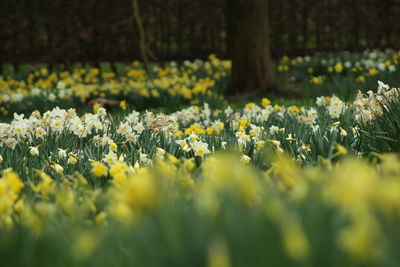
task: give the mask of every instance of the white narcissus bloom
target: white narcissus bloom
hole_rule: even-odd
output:
[[[49,166],[56,172],[60,174],[62,174],[64,170],[64,168],[59,164],[55,163]]]
[[[3,158],[0,154],[0,163],[4,162],[3,161]]]
[[[229,106],[224,110],[224,112],[226,115],[227,116],[228,116],[233,113],[233,109]]]
[[[139,134],[141,134],[145,128],[144,127],[142,123],[140,123],[142,122],[138,123],[134,126],[134,130]]]
[[[166,151],[164,149],[157,147],[156,148],[156,153],[160,155],[165,155]]]
[[[140,163],[145,165],[149,163],[148,155],[144,153],[140,152],[139,157]]]
[[[136,111],[132,111],[132,113],[127,116],[126,119],[127,122],[135,124],[136,123],[139,121],[139,117],[140,113]]]
[[[58,98],[63,99],[66,97],[66,91],[64,90],[60,90],[58,94]]]
[[[190,151],[191,149],[191,147],[187,144],[186,140],[176,140],[175,142],[186,152]]]
[[[3,94],[2,97],[2,101],[5,103],[9,102],[11,99],[11,97],[7,94]]]
[[[13,113],[13,123],[14,121],[19,122],[24,120],[24,114],[21,114]]]
[[[378,88],[377,92],[378,94],[382,94],[382,93],[387,91],[391,89],[390,88],[388,84],[383,83],[383,82],[378,80]]]
[[[96,114],[100,115],[101,116],[105,116],[106,114],[106,109],[102,107],[101,106],[98,110],[97,108]]]
[[[89,132],[88,128],[87,128],[81,124],[80,124],[76,130],[72,132],[76,135],[82,138],[86,137],[90,132]]]
[[[40,146],[32,147],[32,146],[28,148],[30,148],[29,152],[31,155],[32,156],[38,156],[39,154],[39,152],[38,147]]]
[[[103,124],[100,120],[96,120],[98,121],[95,121],[93,125],[96,130],[102,130],[103,128]]]
[[[13,128],[13,132],[16,136],[20,137],[24,137],[26,135],[27,127],[26,123],[23,121],[13,121],[12,124]]]
[[[261,140],[255,140],[256,150],[259,150],[264,147],[265,143],[265,141]]]
[[[65,149],[58,148],[58,157],[63,158],[67,157],[67,150]]]
[[[312,132],[315,133],[320,130],[318,129],[320,128],[319,125],[311,125]]]
[[[63,129],[63,121],[62,123],[61,119],[56,119],[52,121],[50,125],[53,131],[57,132],[61,132]]]
[[[123,162],[125,160],[126,156],[126,155],[122,153],[119,157],[118,160],[118,161]]]
[[[167,152],[163,149],[158,147],[156,147],[156,152],[155,157],[156,159],[163,160],[166,153]]]
[[[107,136],[102,136],[101,138],[100,136],[99,143],[104,146],[105,146],[114,141],[109,137]]]
[[[345,107],[345,106],[344,102],[334,95],[330,98],[330,104],[328,108],[329,115],[333,118],[339,118],[340,115],[343,111]]]
[[[284,153],[284,151],[280,146],[276,146],[278,147],[275,147],[275,151],[279,153]]]
[[[39,128],[36,128],[35,132],[35,136],[38,138],[42,138],[48,133],[41,127],[37,127]]]
[[[381,62],[382,63],[377,64],[377,68],[381,71],[384,71],[386,68],[385,64]]]
[[[325,97],[323,96],[318,97],[316,98],[316,102],[317,106],[323,106],[325,104],[324,99],[325,101]]]
[[[346,130],[341,127],[339,127],[339,131],[341,136],[347,136],[348,135],[346,131]]]
[[[125,140],[128,142],[137,143],[138,139],[140,136],[132,132],[125,135]]]
[[[382,108],[381,104],[376,100],[374,99],[369,102],[369,106],[373,112],[379,113],[378,114],[382,112]]]
[[[281,142],[277,140],[268,140],[274,147],[276,152],[277,151],[278,153],[282,153],[284,152],[282,148],[280,146]]]
[[[339,99],[339,98],[334,95],[330,98],[330,107],[333,108],[341,110],[344,108],[344,102]]]
[[[250,141],[250,136],[245,134],[240,134],[242,135],[238,136],[238,143],[242,145],[246,145],[247,142]]]
[[[133,167],[134,169],[135,170],[140,168],[140,165],[138,161],[136,161]]]
[[[59,81],[56,86],[58,89],[65,89],[66,88],[66,84],[62,81]]]
[[[250,132],[249,132],[251,136],[255,136],[258,137],[261,132],[262,128],[253,124],[250,125],[251,129]]]
[[[198,136],[194,133],[190,134],[191,135],[187,138],[192,142],[196,142],[198,140]]]
[[[300,151],[303,155],[306,154],[310,154],[308,153],[312,151],[311,150],[310,145],[302,144],[300,148],[299,149],[299,153]],[[303,158],[304,160],[304,157]]]
[[[271,125],[269,129],[270,134],[274,134],[278,132],[279,131],[279,127],[275,126],[276,125]]]
[[[69,153],[68,163],[73,165],[77,163],[78,161],[77,155],[73,153]]]
[[[213,122],[215,123],[213,124],[216,129],[220,129],[220,130],[224,129],[224,125],[225,126],[223,122],[222,123],[219,119]]]
[[[270,105],[266,106],[263,110],[262,108],[260,115],[262,119],[262,121],[264,121],[268,119],[270,115],[274,110],[274,108]]]
[[[10,137],[12,138],[7,138],[3,141],[6,146],[7,147],[12,149],[13,150],[14,150],[18,142],[14,137]]]
[[[132,132],[132,129],[128,122],[122,123],[124,122],[121,122],[117,130],[117,134],[118,133],[122,135],[125,135]]]
[[[192,144],[193,149],[195,156],[205,157],[203,156],[212,152],[208,149],[208,144],[200,141],[196,141],[192,143]]]
[[[75,118],[70,119],[68,123],[68,127],[67,128],[73,132],[77,131],[77,129],[81,126],[82,122],[81,121],[78,117],[73,117]]]
[[[31,95],[34,96],[39,96],[41,94],[41,90],[37,87],[33,88],[31,91]]]
[[[342,110],[338,108],[331,108],[331,107],[327,110],[329,111],[329,115],[333,118],[339,118],[340,115]]]
[[[241,158],[241,162],[245,164],[246,164],[250,163],[251,159],[250,157],[244,154],[242,154]]]
[[[224,123],[222,123],[219,119],[215,121],[214,121],[212,125],[212,126],[217,133],[221,133],[219,132],[224,129],[225,126]]]
[[[269,142],[275,146],[280,146],[281,142],[277,140],[268,140]]]
[[[114,163],[118,159],[116,154],[112,151],[110,151],[102,160],[102,161],[107,163],[110,164]]]

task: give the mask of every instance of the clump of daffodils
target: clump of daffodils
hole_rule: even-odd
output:
[[[328,112],[332,119],[333,118],[339,118],[346,108],[346,106],[344,102],[337,97],[338,96],[333,95],[332,97],[328,97],[322,96],[317,98],[316,105],[322,107],[326,107]]]
[[[355,117],[358,121],[367,122],[383,114],[383,110],[386,106],[387,102],[391,100],[395,97],[399,97],[399,90],[396,88],[391,88],[386,84],[378,80],[378,89],[376,93],[371,92],[373,91],[368,91],[366,96],[359,91],[358,91],[356,99],[353,103],[353,108],[355,111]]]

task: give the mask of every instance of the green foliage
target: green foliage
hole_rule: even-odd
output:
[[[361,130],[361,142],[362,146],[361,149],[364,153],[368,153],[372,151],[379,153],[392,152],[400,152],[400,99],[397,97],[390,100],[387,100],[385,106],[384,106],[382,115],[378,116],[373,120],[365,123],[361,123],[359,126]]]

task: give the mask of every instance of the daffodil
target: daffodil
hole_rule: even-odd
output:
[[[92,167],[92,173],[97,177],[106,176],[108,174],[108,170],[107,166],[106,166],[102,163],[98,161],[94,161],[91,163]]]
[[[64,168],[59,164],[58,163],[54,163],[49,166],[56,172],[60,174],[62,174],[64,172]]]
[[[33,146],[29,147],[30,150],[29,151],[30,155],[35,157],[36,156],[40,155],[39,154],[39,146],[31,147]]]
[[[195,156],[203,157],[205,157],[203,156],[212,152],[208,149],[208,145],[209,144],[198,141],[194,141],[196,142],[193,142],[192,146],[194,153]]]

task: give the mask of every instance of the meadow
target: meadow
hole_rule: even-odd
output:
[[[240,266],[397,266],[400,259],[397,252],[400,247],[400,165],[398,155],[400,151],[400,91],[394,87],[400,83],[398,64],[400,52],[392,50],[372,50],[361,53],[344,52],[292,58],[282,57],[275,65],[278,81],[293,97],[285,98],[272,94],[260,98],[245,95],[230,99],[223,96],[223,90],[229,80],[231,62],[211,55],[207,61],[173,62],[151,66],[151,74],[147,75],[141,63],[119,64],[117,74],[104,65],[100,69],[77,66],[69,71],[50,72],[45,66],[27,65],[19,74],[8,70],[0,80],[0,171],[0,257],[4,266],[116,266],[204,266],[217,267]],[[94,98],[114,99],[116,104],[106,108],[98,103],[87,105]]]

